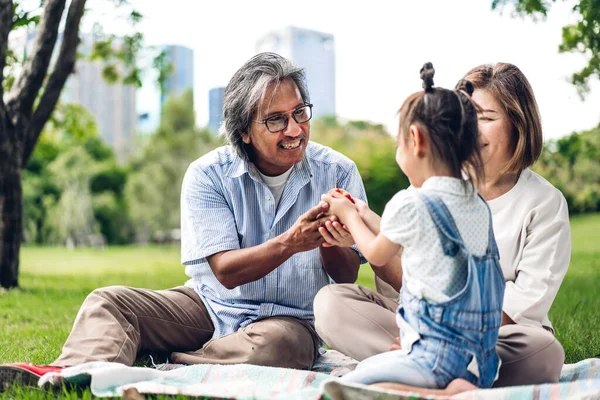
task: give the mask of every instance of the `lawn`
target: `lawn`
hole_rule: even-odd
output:
[[[70,329],[79,307],[87,294],[97,287],[112,285],[126,285],[158,289],[162,289],[182,284],[187,279],[179,262],[179,247],[121,247],[98,250],[85,249],[70,251],[63,248],[47,248],[25,247],[22,251],[20,282],[21,288],[0,294],[0,362],[28,361],[35,363],[49,363],[57,357]],[[566,362],[571,363],[600,354],[600,240],[600,214],[572,218],[573,249],[570,269],[552,308],[550,315],[566,353]],[[46,398],[40,391],[31,390],[0,394],[0,398]],[[372,288],[372,273],[367,266],[361,268],[359,283]],[[89,398],[89,392],[82,395]]]

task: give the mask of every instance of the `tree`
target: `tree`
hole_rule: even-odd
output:
[[[74,69],[79,41],[79,26],[86,7],[86,0],[71,0],[67,8],[66,0],[40,0],[40,5],[33,11],[23,10],[19,1],[0,0],[0,288],[18,287],[19,255],[23,229],[23,206],[22,173],[35,147],[43,127],[52,115],[66,81]],[[119,78],[116,65],[124,65],[122,73],[124,82],[139,84],[138,69],[135,65],[135,56],[141,47],[141,34],[122,37],[118,51],[112,45],[114,35],[95,44],[91,56],[106,61],[103,75],[113,81]],[[24,60],[18,60],[8,47],[9,32],[31,25],[37,27],[32,49]],[[141,15],[133,10],[128,16],[131,23],[139,22]],[[117,7],[127,5],[127,0],[112,0]],[[59,46],[57,58],[52,59],[54,48]],[[59,34],[59,26],[62,30],[61,39],[57,41]],[[15,70],[20,74],[15,76]]]
[[[147,145],[132,166],[133,172],[128,176],[125,192],[131,219],[135,228],[137,238],[140,242],[152,239],[160,232],[168,232],[180,226],[180,211],[179,204],[183,177],[190,163],[217,146],[219,142],[206,130],[196,129],[192,92],[188,89],[179,96],[169,97],[163,107],[160,125],[155,133],[151,136]]]
[[[8,46],[8,36],[15,23],[15,6],[11,0],[0,0],[0,216],[0,286],[7,288],[18,286],[19,253],[22,234],[22,184],[21,179],[23,167],[28,161],[42,129],[55,107],[66,80],[73,69],[75,63],[79,26],[84,10],[85,0],[72,0],[68,10],[60,52],[53,70],[49,76],[38,102],[38,94],[43,86],[57,39],[59,26],[65,7],[66,0],[47,0],[39,21],[38,30],[31,55],[24,64],[21,75],[15,80],[12,88],[5,101],[3,80]]]
[[[580,0],[573,8],[573,12],[581,17],[577,23],[563,27],[562,36],[562,42],[559,48],[559,52],[576,52],[588,55],[589,59],[587,65],[572,75],[571,81],[576,87],[581,97],[590,92],[589,82],[592,77],[600,78],[600,0]],[[545,18],[551,6],[557,0],[492,0],[492,9],[502,8],[508,4],[514,6],[516,15],[531,15],[534,19]]]

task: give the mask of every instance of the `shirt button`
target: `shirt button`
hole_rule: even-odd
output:
[[[266,200],[270,200],[270,196],[266,196],[266,198],[265,196]]]

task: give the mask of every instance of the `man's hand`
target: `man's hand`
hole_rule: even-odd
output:
[[[327,211],[327,204],[321,202],[317,205],[301,216],[297,220],[292,227],[281,236],[283,243],[287,248],[294,249],[298,252],[308,251],[317,248],[323,244],[325,240],[319,231],[319,227],[325,224],[325,222],[331,218],[323,214]]]

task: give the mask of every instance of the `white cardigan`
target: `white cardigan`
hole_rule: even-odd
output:
[[[567,204],[563,194],[543,178],[529,169],[524,169],[516,184],[510,191],[499,197],[488,202],[492,212],[495,237],[499,248],[500,262],[506,282],[503,310],[515,323],[542,326],[552,329],[548,313],[569,266],[571,249],[571,237]]]

